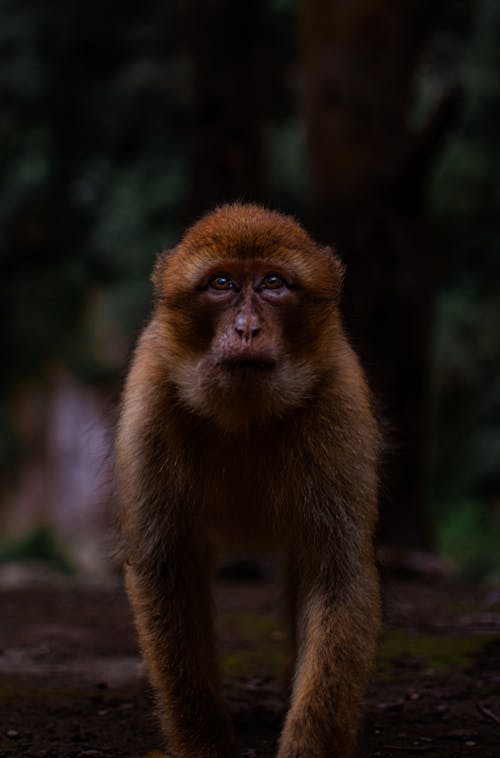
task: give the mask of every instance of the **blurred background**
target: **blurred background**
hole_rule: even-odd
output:
[[[120,389],[133,345],[151,310],[150,271],[157,252],[176,243],[184,227],[218,203],[235,199],[256,201],[296,215],[319,241],[335,245],[348,268],[343,307],[346,328],[366,367],[384,424],[387,439],[380,539],[384,555],[428,562],[433,554],[450,570],[475,578],[500,577],[500,4],[494,0],[307,0],[185,1],[4,0],[0,1],[0,563],[36,558],[66,572],[105,570],[113,512],[111,438]]]

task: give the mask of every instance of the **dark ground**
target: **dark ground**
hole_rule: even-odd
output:
[[[0,758],[15,756],[47,758],[160,758],[166,754],[154,720],[152,699],[137,650],[131,618],[123,592],[115,587],[90,585],[72,581],[29,581],[0,590]],[[386,626],[381,642],[378,665],[367,699],[366,721],[360,743],[359,758],[415,756],[421,754],[427,758],[462,756],[500,757],[500,591],[433,580],[392,580],[385,581]],[[274,579],[258,583],[217,583],[221,656],[226,695],[241,742],[241,757],[272,757],[284,710],[279,674],[285,662],[286,639],[279,615],[279,592]]]

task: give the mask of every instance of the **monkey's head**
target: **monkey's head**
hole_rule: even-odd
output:
[[[319,247],[293,219],[257,206],[235,204],[218,208],[191,227],[175,248],[160,255],[153,274],[157,303],[155,318],[160,327],[160,350],[170,379],[181,403],[193,412],[212,419],[227,430],[261,424],[307,402],[324,375],[333,369],[339,326],[338,301],[342,278],[342,265],[331,249]]]

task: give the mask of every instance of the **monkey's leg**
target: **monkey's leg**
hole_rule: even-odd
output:
[[[379,596],[378,577],[374,566],[368,564],[358,575],[340,583],[333,577],[331,583],[322,579],[305,579],[300,590],[303,601],[300,611],[298,628],[299,648],[291,705],[280,740],[278,758],[346,758],[352,754],[359,722],[363,695],[368,676],[372,668],[379,622]]]
[[[234,737],[230,721],[220,694],[214,651],[210,593],[208,586],[207,567],[195,551],[191,554],[183,549],[177,560],[173,559],[168,564],[128,566],[126,572],[126,585],[134,610],[141,646],[156,693],[161,723],[172,755],[176,758],[232,758],[236,753]]]

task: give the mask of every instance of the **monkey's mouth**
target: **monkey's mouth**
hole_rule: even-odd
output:
[[[267,375],[276,365],[276,361],[268,358],[258,358],[246,359],[238,358],[236,359],[228,359],[221,362],[222,368],[238,381],[242,382],[255,381]]]

